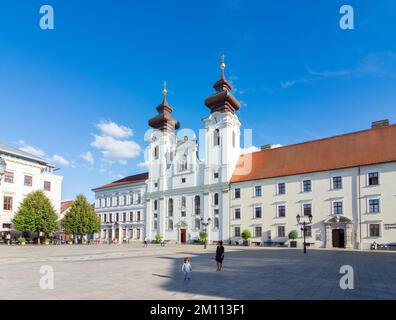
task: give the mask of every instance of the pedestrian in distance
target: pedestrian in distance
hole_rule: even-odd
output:
[[[188,280],[189,281],[191,280],[190,275],[190,274],[192,271],[192,267],[190,263],[189,257],[186,257],[182,266],[182,271],[184,272],[185,278],[184,276],[184,281]]]
[[[144,247],[148,247],[148,239],[146,236],[144,239]]]
[[[217,267],[216,271],[221,271],[222,267],[222,265],[224,258],[224,253],[225,251],[223,246],[223,242],[221,241],[219,241],[216,250],[216,255],[215,259],[216,261]]]

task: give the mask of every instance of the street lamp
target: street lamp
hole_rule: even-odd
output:
[[[201,224],[204,228],[203,230],[206,234],[207,232],[207,228],[210,224],[211,222],[211,218],[208,218],[207,223],[204,222],[204,218],[201,218]],[[207,249],[207,244],[208,240],[207,242],[208,233],[204,243],[204,249]]]
[[[306,253],[306,226],[307,224],[311,224],[312,220],[312,214],[310,214],[307,216],[304,215],[302,218],[299,214],[296,217],[298,224],[302,225],[301,231],[302,230],[303,231],[304,241],[303,246],[304,244],[304,253]],[[308,221],[305,219],[301,219],[305,217],[308,217]]]
[[[5,173],[6,167],[6,163],[4,159],[0,156],[0,184],[1,186],[1,182],[3,177]]]

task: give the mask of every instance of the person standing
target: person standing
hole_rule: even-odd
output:
[[[223,242],[221,241],[219,241],[216,250],[216,258],[215,258],[217,266],[217,270],[215,271],[221,271],[222,267],[222,265],[224,257],[224,253],[225,251],[223,246]]]
[[[189,280],[190,282],[190,274],[192,270],[192,265],[191,267],[190,261],[188,257],[186,257],[182,266],[182,270],[184,273],[185,274],[184,281]]]
[[[148,247],[148,240],[147,235],[144,239],[144,247]]]

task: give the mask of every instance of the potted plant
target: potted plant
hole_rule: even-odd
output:
[[[50,243],[50,241],[47,237],[44,242],[46,244],[44,245],[49,245]]]
[[[251,231],[246,229],[246,230],[243,231],[241,235],[243,239],[243,244],[244,246],[248,246],[250,245],[250,241],[249,240],[252,236],[252,235]]]
[[[295,241],[298,237],[298,232],[296,230],[292,230],[289,234],[288,236],[290,240],[291,239],[290,243],[290,247],[295,248],[297,247],[297,241]]]
[[[71,244],[72,246],[73,242],[72,240],[68,240],[67,242],[70,246]]]
[[[162,239],[162,236],[159,234],[158,233],[155,237],[155,241],[158,245],[161,241]]]
[[[25,238],[21,236],[21,237],[18,238],[18,242],[22,245],[26,245],[26,239]]]

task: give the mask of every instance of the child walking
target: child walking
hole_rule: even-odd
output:
[[[190,261],[188,257],[186,257],[182,266],[182,271],[184,272],[185,276],[184,281],[189,280],[190,282],[190,272],[192,271],[192,267],[190,263]]]

